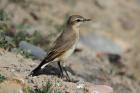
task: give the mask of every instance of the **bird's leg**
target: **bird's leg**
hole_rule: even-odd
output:
[[[64,64],[63,68],[66,74],[66,77],[68,81],[72,81],[71,80],[68,73],[67,72],[65,65]]]
[[[67,72],[66,67],[65,69],[65,65],[64,64],[62,68],[60,61],[58,61],[58,65],[60,69],[61,73],[60,72],[61,78],[64,77],[63,71],[63,69],[66,74],[66,77],[68,81],[72,81],[71,80],[68,73]]]
[[[60,73],[61,79],[64,75],[63,74],[63,69],[60,63],[60,61],[58,61],[58,65],[60,69],[61,72]]]

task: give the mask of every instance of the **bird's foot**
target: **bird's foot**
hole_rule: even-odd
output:
[[[63,77],[64,79],[64,74],[62,72],[57,76],[62,79]]]

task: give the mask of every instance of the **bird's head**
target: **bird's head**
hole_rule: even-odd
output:
[[[81,23],[88,21],[91,21],[91,19],[87,19],[79,15],[73,15],[69,17],[67,23],[69,25],[70,25],[74,26],[79,27]]]

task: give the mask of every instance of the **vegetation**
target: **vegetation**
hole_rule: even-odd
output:
[[[8,16],[6,12],[4,10],[0,9],[0,21],[4,21],[8,20]]]
[[[55,90],[51,82],[52,81],[49,81],[45,84],[47,85],[42,86],[42,88],[37,88],[34,90],[33,90],[29,88],[25,89],[25,92],[28,93],[60,93],[62,92],[56,89]]]
[[[0,47],[6,49],[6,50],[10,50],[11,48],[15,47],[14,41],[11,39],[13,38],[11,38],[7,36],[6,36],[4,32],[0,32]]]
[[[0,74],[0,83],[4,81],[6,78],[6,77]]]

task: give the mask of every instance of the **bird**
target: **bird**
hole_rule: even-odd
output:
[[[83,17],[79,15],[74,15],[70,16],[66,22],[65,27],[64,27],[62,32],[54,42],[47,55],[37,67],[32,71],[31,71],[30,75],[35,76],[37,75],[39,71],[45,68],[49,63],[53,62],[57,62],[58,66],[60,70],[60,74],[62,78],[64,75],[63,76],[63,72],[64,70],[67,76],[67,79],[70,80],[70,78],[65,68],[66,67],[62,67],[61,64],[65,62],[66,58],[67,60],[68,58],[74,51],[76,47],[79,40],[79,32],[80,24],[85,22],[87,21],[91,21],[91,19],[88,19]]]

